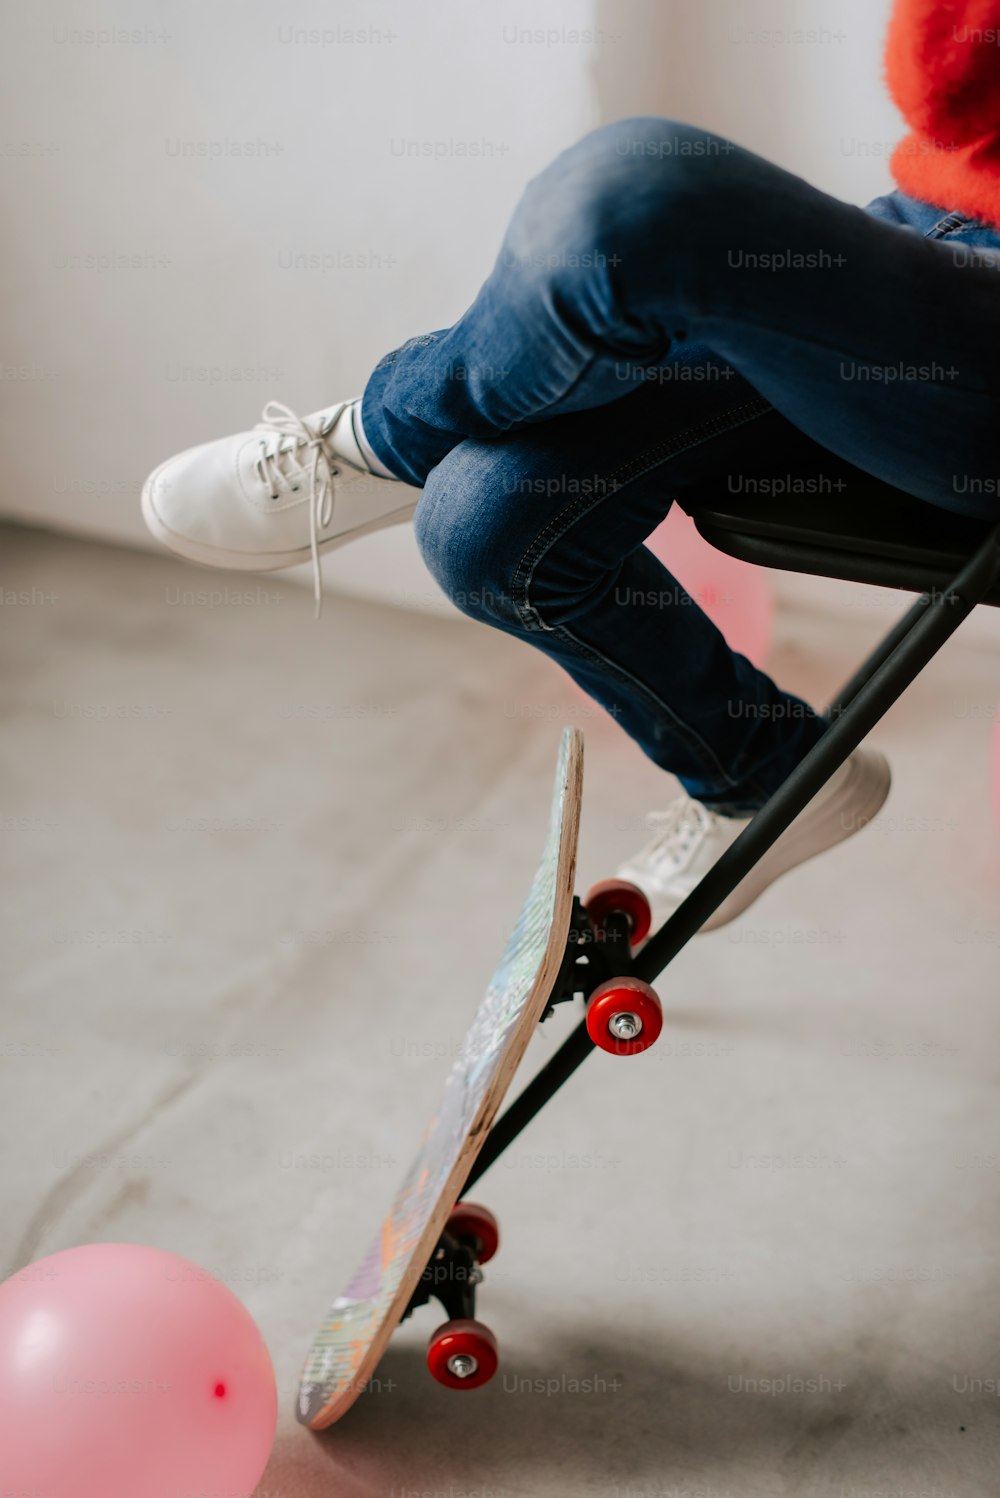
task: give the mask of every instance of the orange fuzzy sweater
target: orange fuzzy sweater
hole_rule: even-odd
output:
[[[908,195],[1000,225],[1000,0],[896,0],[889,27],[885,58],[885,73],[890,92],[911,130],[896,148],[890,163],[897,185]]]

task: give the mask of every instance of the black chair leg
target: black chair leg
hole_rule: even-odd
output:
[[[832,718],[840,714],[861,688],[870,678],[878,667],[885,661],[922,615],[925,608],[931,604],[934,595],[924,592],[911,606],[836,694],[825,711],[825,715]]]

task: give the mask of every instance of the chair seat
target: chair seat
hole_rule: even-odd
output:
[[[703,501],[685,497],[682,504],[705,539],[726,554],[761,565],[918,592],[932,591],[947,585],[991,532],[996,522],[961,517],[879,482],[852,484],[842,493],[712,495]],[[981,601],[1000,607],[1000,580]]]

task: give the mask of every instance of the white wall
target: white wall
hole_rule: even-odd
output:
[[[890,0],[666,0],[599,0],[599,25],[618,36],[602,50],[597,82],[602,118],[613,118],[632,111],[662,113],[710,128],[765,156],[845,200],[863,203],[892,186],[886,158],[903,131],[882,79],[882,53]]]
[[[253,424],[267,398],[278,397],[303,412],[359,390],[372,361],[414,331],[447,324],[465,307],[491,263],[502,228],[525,179],[593,123],[631,113],[659,112],[719,130],[846,199],[863,202],[890,186],[886,157],[902,129],[879,76],[888,0],[541,0],[184,0],[178,3],[45,0],[6,12],[0,97],[0,280],[4,289],[1,508],[12,516],[146,545],[136,500],[145,471],[177,448]],[[326,559],[327,575],[341,587],[431,607],[439,600],[407,530],[397,528]],[[399,156],[403,142],[437,142],[440,159]],[[109,256],[137,257],[138,268],[105,268]],[[108,39],[101,29],[126,25],[136,37]],[[317,256],[317,268],[287,267],[293,256]],[[783,596],[803,596],[800,580],[782,581]],[[351,255],[369,255],[370,269],[346,268]],[[513,33],[542,29],[545,39],[512,41]]]
[[[373,361],[411,333],[453,321],[472,297],[494,259],[500,234],[525,180],[593,121],[592,45],[512,43],[510,29],[589,24],[592,0],[184,0],[180,3],[45,0],[5,12],[0,100],[0,282],[4,291],[1,507],[8,515],[145,545],[137,494],[148,468],[178,448],[254,424],[266,399],[280,398],[302,412],[358,392]],[[391,591],[434,596],[409,534],[401,531],[345,551],[333,571],[353,582],[389,569]],[[402,156],[402,142],[433,143],[439,157]],[[107,40],[100,28],[127,26],[138,38]],[[106,269],[107,256],[136,257],[138,268]],[[320,269],[286,267],[293,255],[317,256]],[[371,256],[370,269],[334,268],[357,254]]]

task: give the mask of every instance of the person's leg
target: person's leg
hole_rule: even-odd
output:
[[[591,412],[568,414],[491,440],[463,440],[431,471],[415,517],[417,538],[431,571],[462,611],[536,647],[561,666],[614,717],[653,761],[678,777],[688,794],[655,816],[656,832],[617,872],[645,890],[657,926],[668,917],[827,728],[824,719],[733,650],[671,572],[642,542],[668,511],[673,500],[745,485],[799,484],[803,493],[845,493],[859,481],[870,491],[874,481],[813,442],[767,405],[735,371],[706,350],[689,346],[689,358],[658,385],[649,385],[616,404],[614,422],[596,422]],[[884,757],[867,748],[854,753],[704,926],[706,930],[733,919],[782,873],[858,831],[878,812],[891,779]]]
[[[636,119],[601,128],[567,151],[530,183],[511,223],[496,265],[469,310],[452,328],[414,338],[380,362],[366,387],[361,413],[368,442],[389,470],[417,485],[466,436],[485,440],[571,411],[610,406],[643,382],[649,368],[672,362],[687,339],[708,346],[804,434],[865,471],[941,506],[986,515],[996,514],[996,433],[1000,424],[1000,300],[997,256],[970,257],[966,249],[838,201],[750,152],[693,127],[658,119]],[[619,413],[608,409],[596,420],[610,436]],[[1000,232],[985,240],[1000,249]]]
[[[486,441],[466,438],[430,474],[415,516],[417,540],[432,573],[460,610],[538,647],[607,710],[653,761],[678,777],[689,794],[717,812],[743,816],[761,805],[826,729],[826,721],[729,647],[717,627],[643,542],[677,500],[712,488],[732,490],[750,480],[800,478],[808,489],[842,492],[859,473],[822,449],[770,408],[733,369],[707,351],[690,345],[682,363],[617,404],[613,421],[577,412]]]

